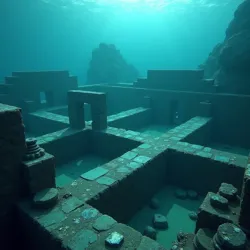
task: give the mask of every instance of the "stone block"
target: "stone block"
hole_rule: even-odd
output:
[[[99,115],[95,115],[93,116],[92,114],[92,129],[95,130],[103,130],[107,128],[107,115],[105,114],[101,114]]]
[[[84,103],[80,103],[78,102],[74,99],[74,95],[69,94],[68,97],[68,108],[69,122],[71,127],[77,129],[81,129],[85,128],[84,108]],[[72,92],[67,92],[70,93]]]
[[[239,201],[232,202],[228,204],[228,209],[222,209],[216,206],[215,207],[213,201],[211,204],[211,199],[214,200],[213,197],[217,196],[217,194],[210,192],[209,192],[205,198],[202,204],[199,209],[197,221],[196,226],[196,232],[201,228],[207,228],[211,230],[217,230],[218,226],[224,223],[237,223],[238,219],[238,215],[237,214],[239,213],[240,205]]]
[[[24,180],[25,184],[25,192],[28,192],[29,194],[33,194],[38,192],[44,189],[49,188],[55,187],[55,157],[47,153],[44,153],[46,154],[42,157],[32,161],[23,162],[22,164]]]

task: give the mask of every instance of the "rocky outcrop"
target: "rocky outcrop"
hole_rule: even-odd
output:
[[[87,84],[94,84],[107,83],[112,84],[120,82],[132,82],[136,80],[138,76],[138,72],[134,66],[127,63],[123,57],[118,49],[112,44],[107,44],[101,43],[98,48],[93,50],[92,56],[87,74]]]
[[[205,76],[208,78],[215,78],[215,82],[217,85],[224,86],[231,92],[250,92],[250,86],[248,86],[250,81],[250,12],[250,0],[245,0],[238,8],[235,12],[234,17],[226,31],[226,35],[225,39],[223,43],[216,46],[209,56],[206,62],[201,66],[205,71]]]

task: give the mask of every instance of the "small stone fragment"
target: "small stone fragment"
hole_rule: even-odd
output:
[[[188,190],[187,193],[188,198],[192,200],[197,200],[198,198],[198,193],[196,191],[192,190]]]
[[[57,202],[58,200],[58,190],[55,188],[49,188],[41,191],[36,194],[33,199],[33,203],[36,207],[40,208],[44,208],[45,209],[53,207]]]
[[[148,237],[154,240],[156,240],[157,235],[157,231],[152,227],[151,226],[147,226],[144,230],[143,235]]]
[[[197,217],[197,213],[193,211],[190,211],[192,212],[188,212],[190,213],[188,214],[190,219],[194,221],[196,221],[198,216]]]
[[[236,199],[237,198],[237,194],[238,192],[237,188],[235,188],[232,184],[222,183],[219,189],[219,192],[218,193],[222,196],[231,201]]]
[[[210,203],[214,208],[218,208],[219,209],[224,210],[228,209],[228,205],[229,203],[227,199],[222,196],[218,194],[215,194],[211,196],[210,199]]]
[[[122,244],[124,240],[124,236],[118,233],[118,232],[114,232],[112,233],[106,238],[105,243],[106,244],[109,246],[114,247],[120,247]]]
[[[153,224],[154,228],[159,229],[167,229],[168,227],[168,223],[166,217],[160,214],[155,214],[153,220]]]
[[[187,198],[187,191],[183,189],[177,189],[176,188],[175,193],[176,198],[181,199],[183,200]]]
[[[154,198],[152,198],[149,204],[149,207],[153,209],[158,209],[160,207],[158,199]]]

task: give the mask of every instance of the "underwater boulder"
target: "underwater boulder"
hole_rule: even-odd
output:
[[[89,68],[87,74],[87,84],[100,84],[102,83],[113,84],[121,82],[132,82],[136,80],[138,76],[138,72],[136,68],[132,65],[127,63],[127,62],[123,57],[120,51],[116,47],[115,45],[111,44],[100,43],[99,47],[93,50],[91,59],[89,64]]]

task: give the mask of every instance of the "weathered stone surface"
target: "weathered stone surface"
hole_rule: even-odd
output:
[[[71,240],[68,244],[68,246],[72,249],[77,250],[81,250],[86,249],[92,244],[96,241],[97,241],[97,234],[91,230],[83,230],[79,232],[71,239]]]
[[[39,192],[35,195],[33,199],[33,203],[36,207],[41,208],[50,208],[54,206],[57,203],[58,199],[58,190],[55,188],[50,188]]]
[[[38,218],[39,223],[45,227],[46,228],[53,226],[55,226],[60,225],[58,224],[66,219],[66,218],[65,214],[59,209],[57,208],[51,211],[47,214],[43,215]]]
[[[154,228],[159,229],[166,229],[168,228],[168,224],[167,220],[165,216],[160,214],[155,214],[153,220],[153,224]]]
[[[121,246],[124,240],[124,236],[121,234],[117,232],[113,232],[106,238],[105,243],[109,246],[114,247],[118,248],[117,247]]]
[[[152,227],[151,226],[147,226],[144,230],[143,235],[148,237],[154,240],[156,240],[157,236],[157,231]]]
[[[109,170],[106,169],[102,167],[96,167],[96,168],[85,173],[81,175],[81,177],[87,180],[91,180],[92,181],[106,174],[106,172],[107,174]]]
[[[216,248],[223,249],[245,249],[247,242],[247,238],[244,232],[237,226],[233,224],[229,223],[226,223],[219,226],[216,234],[213,239],[214,245],[215,243]]]
[[[228,208],[229,203],[227,199],[222,196],[218,194],[214,194],[216,195],[212,195],[210,198],[210,202],[213,207],[216,208],[223,210],[227,210]]]
[[[183,189],[177,189],[176,188],[175,193],[176,198],[181,199],[186,199],[187,197],[187,191]]]
[[[105,231],[111,229],[112,226],[116,223],[117,223],[113,218],[107,215],[104,215],[100,216],[100,217],[96,219],[95,223],[93,224],[93,228],[97,230],[98,231]]]
[[[238,192],[237,188],[235,188],[232,184],[222,183],[219,189],[219,194],[227,199],[231,201],[236,199],[237,198],[237,194]]]
[[[74,210],[84,205],[84,202],[75,197],[74,198],[73,196],[63,201],[61,207],[62,205],[62,211],[66,213],[66,214],[69,213]]]

